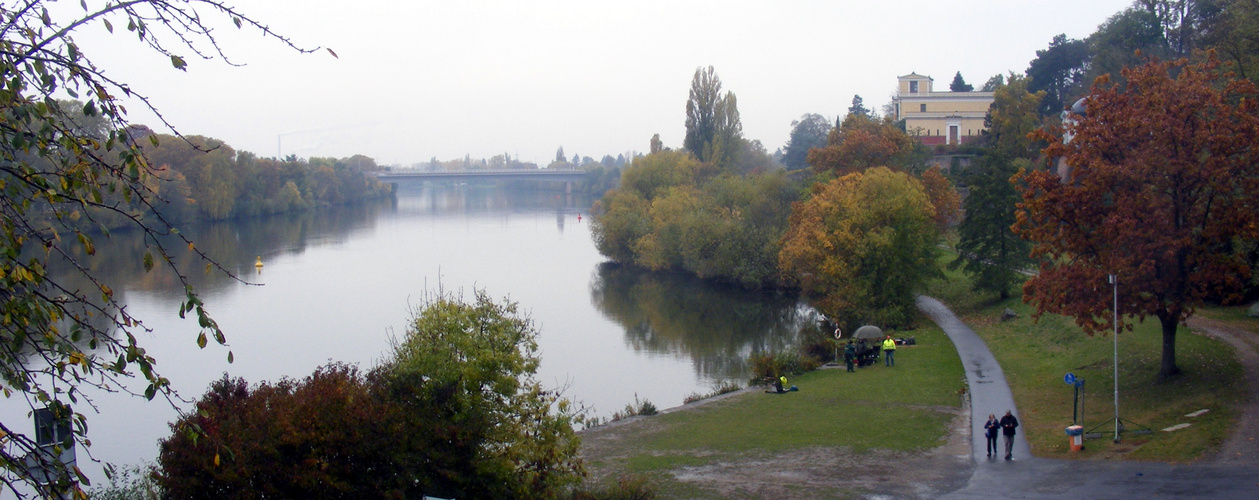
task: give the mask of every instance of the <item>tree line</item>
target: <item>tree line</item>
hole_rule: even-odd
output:
[[[823,313],[841,322],[904,325],[912,319],[913,290],[933,273],[937,239],[948,222],[957,218],[958,195],[938,169],[926,167],[929,154],[889,118],[851,112],[838,127],[827,131],[827,144],[806,151],[811,170],[792,173],[781,168],[758,142],[744,139],[734,93],[721,93],[721,82],[712,67],[696,69],[686,109],[686,142],[681,150],[666,149],[653,138],[653,152],[623,169],[619,186],[603,195],[594,208],[593,236],[600,252],[616,261],[662,271],[678,271],[749,287],[793,287],[805,291]]]
[[[246,151],[238,152],[220,140],[201,136],[176,136],[156,134],[143,151],[155,169],[150,182],[157,193],[166,203],[157,207],[170,221],[220,220],[297,211],[314,208],[356,203],[389,196],[392,192],[392,186],[380,182],[370,174],[381,169],[372,158],[360,154],[341,159],[313,157],[305,160],[293,156],[283,159],[263,158]]]

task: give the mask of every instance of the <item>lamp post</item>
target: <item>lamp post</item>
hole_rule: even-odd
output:
[[[1108,281],[1112,284],[1113,292],[1113,312],[1114,316],[1113,325],[1114,329],[1113,334],[1113,356],[1114,396],[1114,443],[1120,443],[1120,435],[1119,398],[1118,367],[1118,311],[1117,292],[1118,282],[1116,274],[1109,274]]]

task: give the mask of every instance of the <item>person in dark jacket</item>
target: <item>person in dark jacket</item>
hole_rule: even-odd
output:
[[[986,441],[987,456],[991,457],[999,452],[997,441],[998,433],[1001,427],[1000,423],[995,414],[990,414],[988,421],[984,425]]]
[[[999,421],[1005,440],[1005,452],[1006,450],[1005,460],[1012,460],[1012,450],[1015,433],[1015,429],[1020,425],[1016,417],[1012,415],[1012,412],[1008,410],[1004,416]]]
[[[856,359],[856,348],[851,340],[849,340],[844,349],[844,358],[848,372],[855,372],[854,365]]]

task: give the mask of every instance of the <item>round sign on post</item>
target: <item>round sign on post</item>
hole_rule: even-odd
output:
[[[1076,376],[1072,373],[1067,373],[1064,377],[1064,382],[1069,385],[1075,385],[1076,381]]]

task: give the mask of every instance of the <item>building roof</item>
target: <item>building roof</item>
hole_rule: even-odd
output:
[[[920,75],[915,72],[911,72],[910,74],[897,77],[900,79],[919,78],[923,78],[931,80],[934,79],[930,77],[925,75]]]

